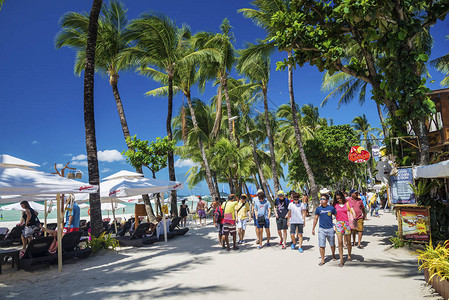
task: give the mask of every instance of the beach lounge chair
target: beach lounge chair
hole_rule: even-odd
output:
[[[44,238],[39,238],[31,240],[23,256],[19,261],[19,267],[27,271],[31,265],[42,262],[48,262],[57,260],[57,255],[51,255],[48,251],[50,246],[54,239],[54,237],[42,237]]]
[[[182,235],[186,234],[189,230],[189,228],[180,228],[179,224],[181,220],[181,218],[180,217],[176,217],[174,218],[173,218],[172,222],[169,227],[169,232],[173,232],[174,233],[177,235]]]
[[[3,240],[0,240],[0,247],[9,247],[15,243],[21,243],[21,236],[24,225],[20,226],[20,225],[16,226],[15,226]]]
[[[62,239],[63,259],[65,259],[73,257],[83,258],[87,258],[92,252],[91,248],[86,248],[82,249],[79,247],[81,236],[82,238],[82,234],[81,230],[76,232],[71,232],[64,235]]]
[[[155,232],[150,236],[145,236],[150,227],[150,223],[140,223],[137,228],[129,237],[127,236],[117,236],[117,239],[122,246],[129,246],[140,247],[144,245],[151,244],[157,241],[158,241],[158,239]]]

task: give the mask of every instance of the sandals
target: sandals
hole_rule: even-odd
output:
[[[232,246],[234,247],[231,249],[236,250],[238,250],[240,248],[236,246]]]
[[[338,265],[339,267],[343,267],[345,265],[343,263],[339,263]]]
[[[324,262],[320,262],[319,265],[319,266],[323,266],[325,263]]]

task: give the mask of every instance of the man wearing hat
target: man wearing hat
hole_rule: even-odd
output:
[[[271,208],[270,203],[266,200],[264,192],[261,189],[257,191],[258,198],[254,202],[254,208],[256,228],[257,236],[259,245],[259,249],[262,249],[263,245],[262,246],[263,234],[263,228],[265,228],[267,236],[267,246],[270,246],[270,237],[269,220],[271,213]]]
[[[355,240],[356,232],[358,235],[358,239],[357,248],[362,249],[361,242],[363,234],[364,222],[366,218],[366,213],[365,208],[363,204],[363,202],[359,197],[359,192],[355,190],[351,190],[349,194],[350,197],[347,199],[350,205],[354,210],[355,214],[354,223],[355,228],[353,230],[352,228],[353,242],[353,246],[355,246],[355,244],[356,238]]]
[[[282,249],[286,249],[287,229],[288,229],[287,218],[289,201],[282,190],[278,190],[278,196],[275,200],[275,211],[276,221],[278,233],[280,240],[279,245],[282,245]]]

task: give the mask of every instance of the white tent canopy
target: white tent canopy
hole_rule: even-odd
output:
[[[7,168],[11,168],[11,167],[15,168],[19,167],[23,168],[27,168],[40,167],[40,165],[27,161],[18,158],[5,154],[0,154],[0,167]]]
[[[93,193],[98,190],[98,186],[91,185],[74,180],[65,178],[58,175],[45,173],[40,171],[18,168],[0,168],[0,195],[26,195],[49,194],[56,194],[58,193],[62,194],[81,193]]]
[[[144,177],[144,175],[140,173],[133,172],[124,170],[122,170],[105,178],[102,180],[105,181],[115,179],[123,178],[130,179],[135,178]]]
[[[23,211],[25,210],[21,207],[20,203],[15,203],[7,205],[0,207],[0,210],[10,210]],[[45,211],[45,206],[35,202],[31,201],[28,202],[28,203],[33,210],[41,212]]]
[[[111,211],[113,210],[110,203],[102,203],[101,206],[101,210],[104,211]],[[127,207],[123,204],[118,203],[114,203],[113,205],[114,210],[119,209],[125,208]],[[90,208],[90,206],[89,204],[83,203],[84,204],[80,204],[79,206],[81,209]]]
[[[418,166],[414,168],[414,177],[415,179],[420,178],[438,178],[449,177],[449,161],[444,161],[442,162],[425,166]]]
[[[114,180],[114,185],[111,186],[109,190],[109,197],[113,197],[116,198],[133,196],[138,195],[142,195],[154,193],[158,193],[167,192],[173,190],[179,190],[184,188],[183,183],[175,181],[169,181],[159,180],[151,178],[136,178],[134,179],[120,179]]]

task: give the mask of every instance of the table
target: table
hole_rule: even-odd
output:
[[[14,264],[18,265],[17,266],[17,270],[19,270],[19,255],[20,251],[15,249],[11,249],[13,250],[0,250],[0,274],[2,274],[2,263],[6,257],[11,256],[12,258],[12,268],[14,268]]]

